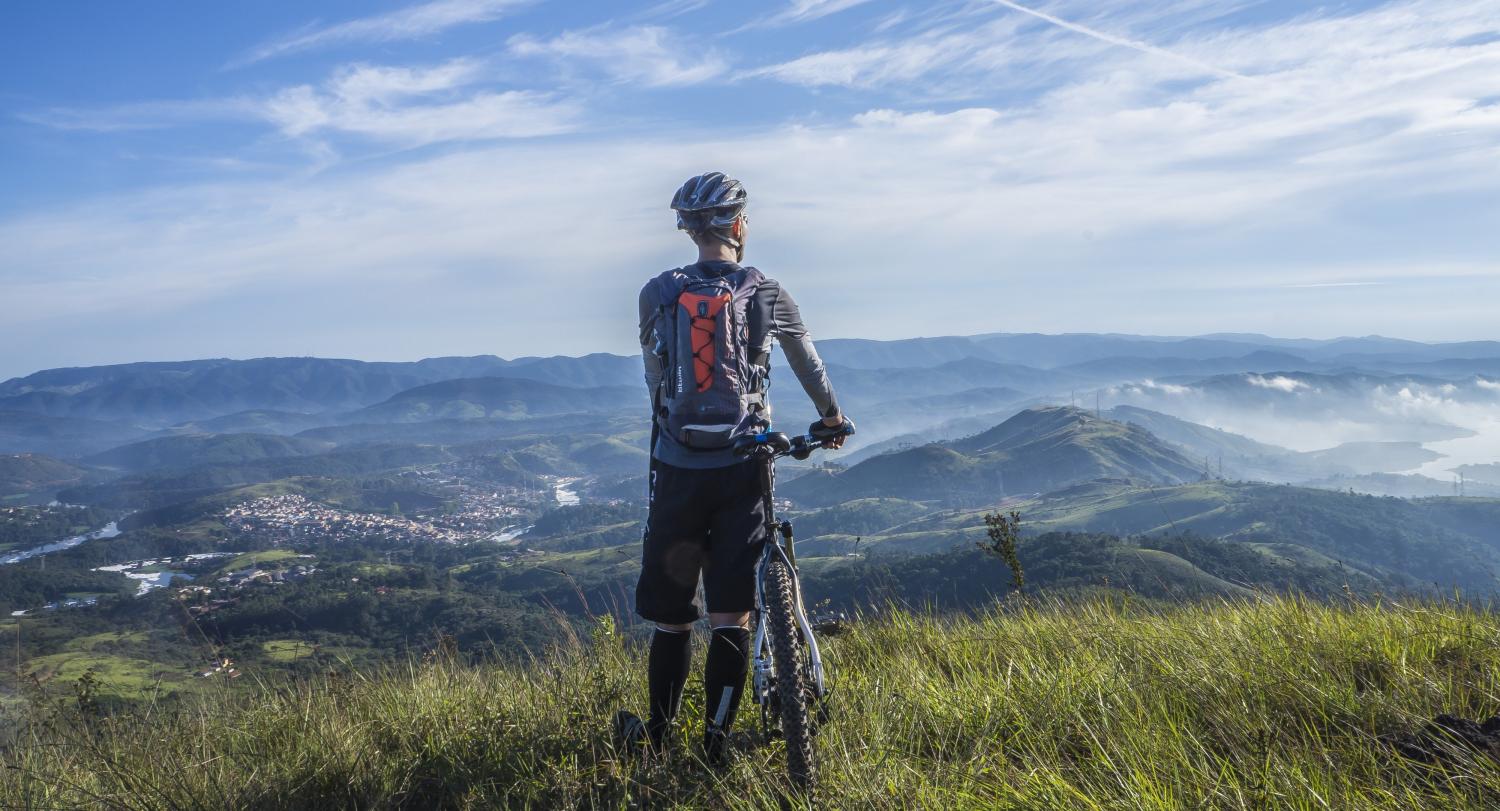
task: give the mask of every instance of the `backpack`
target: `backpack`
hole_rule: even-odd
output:
[[[720,276],[711,276],[691,266],[664,273],[656,279],[655,352],[662,361],[663,378],[654,400],[658,428],[689,450],[715,450],[730,447],[738,436],[758,430],[763,424],[764,393],[768,374],[768,358],[751,358],[748,316],[754,293],[766,277],[754,267],[742,267]]]

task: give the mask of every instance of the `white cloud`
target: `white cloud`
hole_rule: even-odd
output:
[[[420,145],[446,141],[545,136],[571,130],[582,113],[577,106],[546,94],[524,91],[491,92],[483,89],[450,100],[444,94],[476,84],[482,76],[480,64],[466,60],[457,60],[435,67],[419,69],[358,65],[341,69],[320,87],[305,85],[284,89],[259,106],[265,118],[287,136],[300,137],[326,132],[341,132],[403,145]]]
[[[1294,393],[1311,388],[1306,382],[1284,376],[1264,376],[1252,373],[1246,376],[1247,382],[1252,386],[1279,391],[1286,393]]]
[[[618,81],[653,87],[681,86],[701,83],[721,76],[728,68],[727,62],[711,51],[675,41],[670,31],[659,26],[636,26],[616,31],[598,30],[567,32],[548,40],[542,40],[526,35],[513,36],[508,43],[509,54],[519,57],[550,57],[565,63],[585,63],[603,71]]]
[[[444,142],[545,136],[572,131],[584,115],[579,105],[547,93],[519,90],[497,91],[485,88],[490,72],[482,61],[458,58],[432,67],[402,67],[356,64],[338,68],[323,83],[292,86],[266,96],[207,100],[153,102],[90,110],[54,109],[26,116],[26,121],[56,128],[101,131],[162,128],[204,121],[235,119],[268,123],[287,137],[299,139],[334,134],[350,135],[404,147]]]
[[[315,25],[262,44],[234,62],[230,66],[241,66],[292,53],[323,47],[361,42],[384,42],[424,37],[461,25],[491,21],[498,18],[511,9],[531,0],[435,0],[384,14],[323,26]]]

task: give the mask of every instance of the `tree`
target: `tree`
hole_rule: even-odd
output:
[[[1024,594],[1024,572],[1017,553],[1017,543],[1019,539],[1020,516],[1019,512],[1013,511],[1007,514],[998,513],[986,513],[984,517],[987,529],[987,539],[975,543],[981,550],[1002,560],[1011,571],[1013,589]]]

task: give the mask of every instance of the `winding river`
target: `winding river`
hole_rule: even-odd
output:
[[[4,557],[0,557],[0,565],[13,564],[35,557],[65,550],[79,545],[89,540],[114,538],[121,534],[116,522],[111,522],[99,530],[42,545],[20,552],[7,553]]]

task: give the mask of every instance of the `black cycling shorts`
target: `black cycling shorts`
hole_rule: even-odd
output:
[[[753,610],[755,601],[755,571],[765,537],[765,513],[756,461],[748,461],[721,468],[697,469],[678,468],[653,459],[650,488],[650,505],[643,545],[641,572],[636,591],[636,612],[647,620],[664,624],[689,624],[702,616],[694,600],[701,571],[709,613],[735,613]]]

